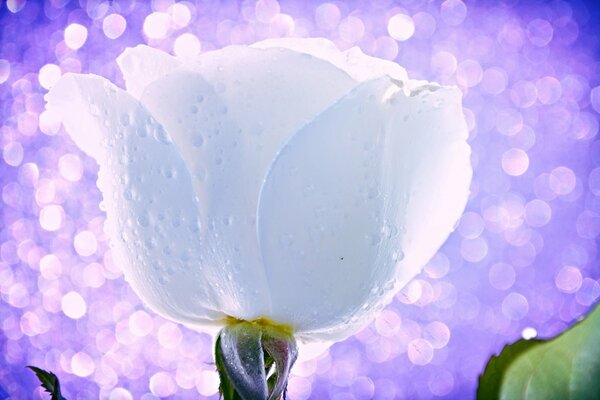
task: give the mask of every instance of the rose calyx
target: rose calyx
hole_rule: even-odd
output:
[[[245,321],[235,320],[222,329],[215,342],[215,359],[218,372],[220,376],[220,392],[223,400],[278,400],[285,396],[289,374],[298,354],[297,345],[289,327],[274,324],[263,319],[254,321]]]

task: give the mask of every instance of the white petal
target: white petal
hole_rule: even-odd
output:
[[[390,90],[389,79],[382,78],[362,84],[351,94],[297,133],[274,161],[262,190],[259,208],[259,238],[272,294],[274,320],[291,323],[304,336],[337,340],[348,336],[368,323],[374,311],[390,300],[395,291],[416,274],[447,237],[465,205],[470,181],[469,148],[465,143],[466,128],[460,107],[460,92],[449,89],[425,91],[408,98],[399,88]]]
[[[146,86],[182,65],[182,62],[176,58],[160,50],[144,45],[139,45],[132,48],[128,48],[117,58],[117,62],[123,74],[125,80],[127,91],[132,94],[135,98],[140,98]]]
[[[357,47],[351,48],[343,52],[339,51],[333,42],[323,38],[274,38],[255,43],[251,47],[266,49],[271,48],[284,48],[311,55],[328,62],[343,70],[358,82],[362,82],[384,76],[388,76],[393,79],[404,82],[408,80],[407,74],[404,68],[394,62],[366,55]]]
[[[468,130],[462,111],[462,94],[458,88],[441,87],[426,85],[410,96],[405,96],[403,92],[396,93],[390,101],[393,105],[393,116],[390,124],[392,132],[386,143],[386,159],[390,160],[388,186],[396,188],[391,197],[407,196],[407,208],[399,214],[397,226],[404,234],[400,236],[404,259],[398,264],[397,285],[402,287],[417,274],[444,242],[453,230],[467,203],[472,175],[470,160],[471,149],[467,143]]]
[[[296,131],[352,89],[356,84],[347,74],[330,64],[312,56],[285,49],[258,49],[242,46],[232,46],[219,50],[203,54],[199,59],[199,63],[191,67],[211,83],[228,110],[227,114],[233,118],[243,133],[245,141],[251,145],[250,149],[254,154],[255,171],[259,172],[258,179],[262,179],[275,155]]]
[[[66,131],[84,151],[96,159],[100,167],[98,181],[107,215],[107,225],[117,260],[130,284],[147,305],[166,317],[192,325],[204,325],[222,319],[224,315],[213,285],[214,270],[199,263],[202,256],[198,210],[189,173],[177,149],[171,142],[169,136],[138,101],[103,78],[97,76],[66,74],[52,89],[47,96],[48,108],[61,114]]]
[[[258,233],[273,300],[272,318],[276,321],[292,324],[300,333],[332,328],[345,323],[367,303],[378,282],[392,279],[394,266],[390,259],[375,266],[381,248],[371,243],[373,233],[378,233],[384,217],[380,200],[372,195],[372,189],[379,189],[379,172],[382,167],[378,149],[385,125],[385,113],[380,101],[392,83],[386,77],[360,85],[350,94],[298,132],[282,150],[269,170],[260,198]]]
[[[256,237],[256,213],[260,188],[267,170],[277,152],[295,131],[351,89],[356,84],[345,73],[323,61],[291,51],[278,49],[260,50],[239,46],[230,47],[203,55],[198,64],[172,72],[149,86],[142,97],[142,102],[168,131],[179,148],[192,173],[200,202],[203,221],[211,228],[204,238],[210,247],[214,263],[219,263],[232,271],[228,286],[224,288],[225,297],[236,298],[240,304],[241,318],[250,319],[269,314],[270,304],[261,256]]]
[[[206,262],[221,268],[223,277],[218,281],[223,282],[221,297],[232,302],[229,308],[237,307],[233,316],[242,319],[251,320],[269,314],[270,298],[256,236],[256,214],[258,191],[263,175],[255,161],[256,153],[261,151],[255,137],[242,132],[210,84],[198,73],[186,70],[178,70],[150,85],[142,97],[142,101],[155,117],[167,130],[177,145],[191,173],[199,200],[200,218],[204,228],[201,232],[202,240],[206,247]]]

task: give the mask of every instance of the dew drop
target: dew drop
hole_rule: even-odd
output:
[[[127,200],[132,200],[133,198],[133,194],[131,190],[132,189],[126,188],[123,193],[123,197]]]
[[[204,143],[204,139],[202,135],[200,134],[194,134],[192,138],[192,142],[193,146],[197,147],[201,147]]]
[[[201,227],[200,221],[194,221],[190,223],[188,227],[189,231],[195,233],[200,231],[200,227]]]
[[[181,226],[182,222],[182,218],[179,216],[174,216],[171,221],[171,223],[173,227],[177,227]]]
[[[315,186],[313,185],[308,185],[304,187],[303,192],[304,196],[309,197],[307,196],[311,196],[314,192],[315,190]]]
[[[379,191],[377,187],[375,187],[368,190],[367,195],[368,199],[374,199],[378,197],[379,195]]]
[[[143,138],[147,136],[147,131],[145,127],[143,126],[141,126],[136,128],[136,134],[141,138]]]
[[[190,256],[188,252],[186,251],[185,251],[179,256],[179,260],[181,260],[181,262],[185,264],[190,261]],[[183,267],[183,265],[180,265],[180,267]]]
[[[171,139],[167,133],[163,129],[153,126],[152,125],[153,132],[154,130],[153,137],[159,142],[165,144],[170,144],[172,143]]]
[[[147,227],[149,224],[149,217],[143,214],[138,216],[137,221],[138,225],[142,226],[143,227]]]
[[[381,234],[383,238],[389,239],[397,235],[398,234],[398,230],[394,225],[386,224],[382,227],[381,232]]]
[[[198,179],[199,181],[203,181],[206,179],[207,173],[206,175],[206,170],[203,168],[198,168],[194,174],[197,180]]]
[[[128,114],[121,114],[120,119],[120,121],[121,125],[126,126],[124,127],[129,126],[130,122],[130,119]]]
[[[90,104],[90,113],[95,116],[101,115],[100,114],[100,110],[98,106],[94,104]]]
[[[214,219],[211,219],[209,222],[208,227],[210,231],[214,231],[216,229],[216,225]]]
[[[396,262],[400,261],[404,259],[404,253],[400,250],[393,252],[392,256],[392,260],[395,262]]]
[[[263,132],[264,129],[261,123],[255,123],[250,129],[250,134],[256,136],[260,136]]]
[[[173,169],[168,167],[161,169],[161,174],[168,179],[171,179],[175,177],[176,173],[177,172]]]

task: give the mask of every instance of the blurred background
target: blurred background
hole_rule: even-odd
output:
[[[358,45],[365,53],[400,63],[412,77],[457,86],[462,90],[473,152],[474,179],[468,208],[450,239],[413,282],[403,289],[370,326],[351,338],[326,349],[307,349],[293,371],[288,392],[290,399],[474,399],[477,380],[489,357],[517,338],[548,337],[561,332],[589,310],[600,295],[599,237],[600,233],[600,142],[598,138],[600,103],[600,12],[592,1],[447,0],[297,1],[52,0],[46,1],[0,0],[0,263],[0,388],[16,399],[46,398],[26,364],[52,370],[59,376],[67,399],[217,399],[218,378],[212,363],[212,339],[161,318],[145,308],[123,280],[119,266],[112,262],[103,224],[95,161],[81,153],[65,134],[55,116],[44,111],[43,95],[66,71],[100,74],[124,86],[114,58],[129,46],[145,43],[176,55],[194,55],[232,44],[248,44],[271,36],[327,37],[343,49]]]

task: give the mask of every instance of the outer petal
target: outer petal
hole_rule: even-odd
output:
[[[127,91],[135,97],[139,99],[147,86],[168,73],[180,67],[183,63],[178,59],[160,50],[144,45],[139,45],[133,48],[128,48],[117,58],[117,62],[123,74],[125,80]]]
[[[212,287],[214,271],[198,262],[202,258],[198,209],[189,173],[177,150],[164,130],[135,99],[103,78],[97,76],[67,74],[55,85],[47,96],[48,107],[62,114],[64,127],[77,145],[100,164],[98,186],[103,194],[107,217],[107,225],[117,258],[129,283],[146,304],[164,316],[192,325],[210,324],[224,317]]]
[[[407,96],[402,92],[398,92],[390,99],[391,109],[390,132],[386,138],[384,158],[389,162],[385,183],[392,198],[407,198],[407,209],[399,211],[396,225],[401,232],[400,239],[403,258],[399,264],[396,277],[398,287],[403,287],[413,278],[443,244],[453,230],[465,207],[469,196],[472,173],[470,158],[471,149],[467,142],[468,130],[462,111],[462,94],[458,88],[427,85]]]
[[[342,339],[368,323],[374,310],[389,301],[394,292],[416,274],[450,233],[466,202],[471,174],[465,124],[461,112],[459,91],[452,89],[426,90],[409,97],[400,90],[390,90],[389,79],[383,78],[365,83],[298,132],[280,153],[272,165],[262,190],[259,208],[259,238],[272,291],[273,319],[292,324],[303,336],[333,339]]]
[[[354,47],[342,52],[338,50],[334,43],[324,38],[274,38],[255,43],[251,47],[266,49],[273,48],[283,48],[310,55],[328,62],[334,65],[345,72],[358,82],[366,81],[384,76],[388,76],[393,79],[399,81],[404,82],[408,81],[407,73],[401,66],[394,62],[366,55],[358,47]]]
[[[387,77],[363,84],[298,132],[282,150],[269,170],[260,198],[258,233],[271,290],[273,302],[272,318],[278,322],[291,324],[301,333],[332,328],[345,323],[365,304],[369,302],[379,283],[389,281],[393,276],[392,241],[385,241],[385,250],[379,240],[375,243],[372,235],[378,235],[385,221],[381,202],[374,193],[381,188],[380,171],[383,166],[380,156],[386,117],[380,101],[392,84]],[[381,251],[389,255],[386,259],[375,265]]]

